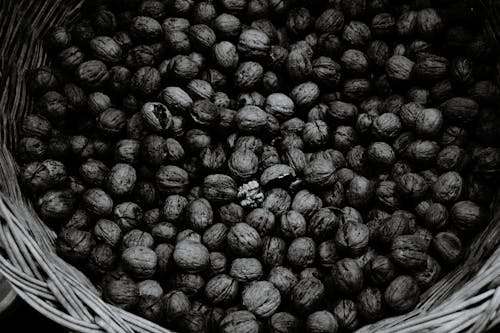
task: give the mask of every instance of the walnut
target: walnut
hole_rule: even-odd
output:
[[[265,281],[258,281],[252,283],[245,288],[242,294],[242,303],[248,310],[260,317],[268,318],[277,310],[281,303],[281,296],[279,290],[275,288],[272,283]]]
[[[406,275],[401,275],[393,280],[386,289],[384,293],[384,299],[387,305],[393,310],[399,313],[406,312],[413,309],[417,304],[419,300],[420,294],[420,290],[414,278],[410,276]]]
[[[180,240],[176,245],[173,254],[173,258],[175,262],[179,267],[188,272],[193,273],[199,272],[204,270],[208,267],[209,261],[209,251],[203,244],[189,240]]]
[[[224,304],[228,303],[232,301],[236,298],[238,291],[238,283],[235,279],[230,276],[225,274],[221,274],[214,277],[208,281],[205,287],[205,296],[211,303],[216,304]]]

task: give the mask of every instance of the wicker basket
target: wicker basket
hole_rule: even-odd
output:
[[[171,332],[161,327],[102,301],[98,291],[81,272],[58,257],[54,247],[55,233],[42,222],[20,191],[16,176],[16,164],[10,152],[16,142],[16,125],[21,117],[32,109],[32,101],[25,84],[25,75],[28,69],[38,67],[48,62],[41,40],[44,34],[50,26],[71,23],[81,10],[83,0],[1,0],[0,6],[0,119],[0,272],[8,279],[19,296],[42,314],[72,331],[93,333],[102,332]],[[406,315],[390,318],[362,328],[358,332],[376,332],[380,333],[399,332],[485,332],[500,323],[500,216],[499,201],[495,200],[491,224],[474,241],[462,265],[448,274],[424,294],[417,309]]]

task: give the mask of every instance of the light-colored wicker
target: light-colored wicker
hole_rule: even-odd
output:
[[[26,89],[26,71],[49,62],[40,39],[50,26],[71,23],[78,14],[82,4],[80,0],[0,0],[0,240],[0,272],[8,279],[19,296],[42,314],[72,331],[89,333],[106,332],[114,333],[143,332],[171,332],[148,321],[103,302],[97,290],[81,272],[58,257],[54,249],[55,234],[39,218],[21,192],[16,177],[16,166],[11,152],[16,142],[16,125],[21,117],[32,109],[32,100]],[[447,333],[470,332],[485,332],[500,323],[500,210],[496,201],[491,223],[474,241],[464,263],[446,276],[423,296],[417,309],[406,315],[387,319],[360,329],[361,333],[376,332],[380,333],[399,332],[434,332]]]

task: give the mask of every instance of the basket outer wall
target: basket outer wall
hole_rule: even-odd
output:
[[[44,315],[72,331],[85,332],[171,332],[152,323],[102,301],[98,291],[81,272],[58,257],[54,248],[55,233],[40,220],[28,201],[21,193],[16,177],[17,167],[12,155],[17,139],[16,125],[26,112],[33,110],[33,101],[26,88],[26,74],[28,70],[49,63],[41,41],[49,26],[68,25],[77,17],[82,5],[81,0],[2,0],[0,4],[0,210],[0,271],[8,279],[19,296]],[[386,319],[357,330],[361,333],[379,332],[384,333],[395,332],[483,332],[500,323],[500,224],[499,201],[495,200],[492,221],[487,228],[475,239],[464,263],[448,274],[424,294],[417,309],[406,315]]]

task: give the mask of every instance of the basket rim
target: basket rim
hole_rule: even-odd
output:
[[[4,314],[8,312],[15,303],[17,299],[17,294],[11,286],[7,279],[3,277],[3,276],[0,272],[0,286],[2,286],[3,285],[5,289],[6,287],[6,292],[3,297],[0,301],[0,319],[3,314]]]

